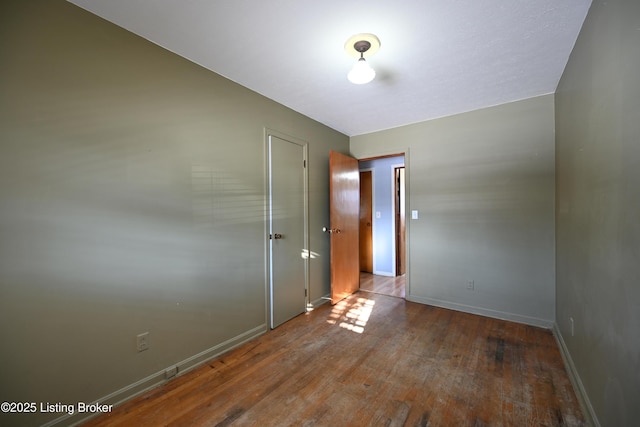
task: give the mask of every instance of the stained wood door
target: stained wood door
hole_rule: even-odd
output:
[[[405,205],[405,167],[397,167],[395,170],[395,201],[396,223],[396,277],[405,274],[406,270],[406,228]]]
[[[360,197],[359,220],[359,227],[360,235],[359,239],[360,255],[360,271],[371,273],[373,272],[372,216],[372,171],[362,171],[360,174]]]
[[[301,254],[306,246],[306,207],[305,146],[269,134],[269,200],[270,300],[270,327],[274,328],[305,311],[306,307],[305,298],[307,262]]]
[[[335,304],[349,295],[357,291],[359,287],[359,205],[360,201],[359,192],[359,179],[358,160],[337,152],[330,151],[330,230],[331,294],[331,303]]]

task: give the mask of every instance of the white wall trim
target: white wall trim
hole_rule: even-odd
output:
[[[547,329],[552,329],[553,321],[506,312],[479,307],[471,306],[448,301],[430,298],[411,296],[407,296],[406,300],[410,301],[439,307],[488,317],[520,323],[540,327]]]
[[[586,391],[562,335],[556,322],[554,322],[552,330],[557,343],[567,372],[575,393],[577,397],[583,413],[587,419],[590,426],[597,427],[601,426],[599,422],[594,409],[589,399]]]
[[[374,270],[373,273],[375,275],[390,277],[395,277],[395,274],[392,272],[382,271]]]
[[[237,336],[223,342],[202,352],[188,358],[120,389],[90,403],[94,404],[98,403],[102,404],[118,406],[129,400],[163,384],[196,368],[208,361],[221,355],[263,334],[267,331],[267,324],[262,324]],[[96,414],[78,413],[76,412],[72,415],[65,415],[55,419],[43,425],[42,427],[50,427],[58,425],[73,426],[79,425],[100,414]],[[167,379],[165,377],[165,370],[173,367],[177,367],[177,376]]]

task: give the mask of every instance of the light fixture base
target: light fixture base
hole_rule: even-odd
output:
[[[373,34],[367,33],[360,33],[352,36],[347,40],[344,46],[345,51],[351,56],[355,58],[360,58],[361,54],[365,59],[375,54],[381,46],[379,38]],[[368,43],[369,47],[363,50],[358,50],[358,46],[360,49]]]
[[[354,44],[354,49],[362,54],[362,55],[371,48],[371,43],[365,40],[360,40]]]

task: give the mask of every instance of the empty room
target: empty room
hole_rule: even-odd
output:
[[[634,0],[330,1],[2,0],[0,12],[0,426],[254,426],[343,426],[394,425],[448,426],[640,426],[640,18],[640,2]],[[361,171],[370,174],[370,213],[362,222]],[[358,238],[370,227],[370,267],[364,267]],[[402,283],[396,294],[364,287],[363,273],[369,282]]]

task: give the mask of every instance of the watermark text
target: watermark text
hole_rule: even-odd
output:
[[[78,413],[107,413],[112,411],[113,405],[102,404],[98,402],[94,403],[77,402],[72,404],[59,402],[52,403],[50,402],[7,402],[0,403],[0,411],[3,413],[64,413],[71,415]]]

